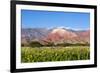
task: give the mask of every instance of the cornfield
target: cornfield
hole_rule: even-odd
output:
[[[54,61],[64,61],[79,60],[85,60],[90,59],[90,48],[88,47],[81,47],[83,46],[78,47],[74,46],[76,47],[66,47],[68,48],[64,47],[33,47],[35,48],[29,47],[22,47],[21,50],[21,62],[24,63],[39,62],[46,62],[51,61],[49,62]]]

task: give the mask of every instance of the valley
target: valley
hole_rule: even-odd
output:
[[[90,30],[77,30],[77,31],[75,30],[63,28],[54,28],[50,29],[40,28],[29,28],[25,29],[26,28],[22,29],[21,34],[22,32],[21,37],[21,62],[24,63],[29,63],[33,62],[31,63],[38,62],[47,62],[51,61],[49,62],[56,61],[64,61],[81,60],[86,60],[90,59]]]

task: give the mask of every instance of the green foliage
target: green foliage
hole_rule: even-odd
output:
[[[88,42],[84,43],[64,43],[66,42],[62,43],[58,43],[55,45],[55,43],[51,42],[46,43],[48,44],[44,44],[44,45],[37,41],[29,41],[31,42],[27,41],[25,41],[21,43],[21,46],[24,47],[50,47],[54,46],[56,47],[60,47],[73,46],[90,46],[90,44]]]
[[[68,48],[64,47],[57,47],[59,48],[55,47],[55,49],[51,47],[43,47],[37,48],[39,47],[35,48],[37,47],[32,48],[28,47],[22,47],[21,52],[21,62],[27,63],[28,62],[39,62],[54,61],[61,61],[76,60],[85,60],[90,59],[90,49],[87,47],[66,47]]]
[[[25,42],[21,42],[21,46],[24,47],[29,46],[29,41],[23,41]]]
[[[43,45],[36,41],[33,41],[29,43],[29,46],[32,47],[42,47]]]

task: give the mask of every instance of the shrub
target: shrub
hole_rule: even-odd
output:
[[[44,46],[40,43],[36,41],[33,41],[29,43],[29,46],[32,47],[40,47]]]

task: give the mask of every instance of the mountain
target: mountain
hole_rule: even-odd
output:
[[[33,41],[37,41],[40,42],[41,40],[42,39],[46,37],[48,34],[49,32],[50,31],[44,28],[22,28],[21,31],[21,42],[22,44],[26,44],[26,46],[29,42]]]
[[[42,37],[46,37],[49,32],[49,30],[42,28],[26,28],[25,30],[25,28],[21,30],[21,36],[22,40],[24,38],[26,38],[30,40],[39,39],[37,40],[44,38]]]
[[[50,42],[57,44],[60,43],[90,43],[90,30],[83,30],[85,31],[80,30],[76,31],[71,29],[61,28],[46,29],[44,28],[24,28],[23,30],[22,28],[21,35],[22,43],[23,43],[27,42],[25,43],[32,41],[37,41],[41,43],[42,44],[46,44]]]

